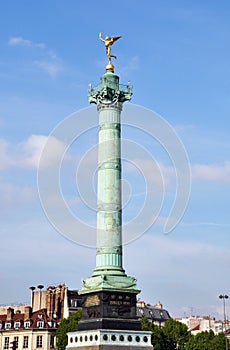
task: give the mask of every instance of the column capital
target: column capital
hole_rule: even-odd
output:
[[[94,103],[98,105],[107,106],[118,104],[118,107],[121,108],[120,104],[131,99],[132,93],[132,88],[129,82],[127,85],[119,84],[119,76],[115,74],[111,71],[107,71],[101,78],[101,84],[95,87],[90,86],[88,93],[88,98],[90,103]]]
[[[108,108],[115,105],[117,106],[115,107],[121,110],[122,108],[122,104],[123,102],[131,100],[132,93],[132,89],[131,86],[127,85],[122,85],[124,86],[119,85],[119,89],[113,89],[107,86],[101,86],[101,83],[100,85],[93,88],[91,87],[88,92],[88,98],[90,103],[94,103],[97,104],[99,110],[103,108]]]

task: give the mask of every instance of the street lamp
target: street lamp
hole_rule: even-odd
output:
[[[224,327],[223,332],[225,328],[225,332],[226,330],[226,314],[225,303],[225,299],[228,299],[228,295],[223,294],[218,296],[220,297],[218,298],[223,299],[223,303],[224,317]],[[225,346],[226,350],[228,350],[228,340],[226,334],[225,335]]]
[[[225,303],[225,299],[228,299],[229,298],[228,295],[222,294],[218,296],[220,297],[218,298],[223,299],[223,303],[224,317],[224,328],[226,332],[226,310]]]

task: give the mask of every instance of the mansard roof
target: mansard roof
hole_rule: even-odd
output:
[[[149,305],[144,305],[146,306],[138,306],[137,309],[137,316],[140,317],[146,317],[152,320],[153,321],[164,322],[169,319],[171,318],[167,310]]]
[[[39,328],[45,329],[52,328],[56,328],[56,320],[48,316],[47,311],[46,309],[41,309],[31,313],[27,318],[28,314],[24,313],[12,313],[11,318],[7,318],[7,314],[1,315],[0,316],[0,326],[1,324],[0,331],[7,329],[5,327],[6,323],[11,323],[11,328],[9,329],[14,329],[15,327],[14,326],[16,322],[20,322],[20,326],[17,325],[17,329],[25,329],[25,322],[29,321],[30,322],[30,326],[27,325],[26,328]],[[39,327],[38,326],[37,322],[40,322],[39,321],[43,322],[43,326],[39,325]]]

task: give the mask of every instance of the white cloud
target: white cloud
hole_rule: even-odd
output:
[[[39,60],[35,61],[34,60],[34,64],[39,68],[50,75],[52,77],[56,76],[58,72],[59,73],[62,70],[62,66],[60,62],[54,61],[37,61]]]
[[[226,161],[223,165],[216,165],[210,164],[212,165],[200,164],[196,164],[191,167],[193,179],[197,180],[212,181],[228,183],[230,183],[230,161]]]
[[[179,125],[174,126],[174,128],[178,133],[193,129],[196,127],[192,124],[177,124]]]
[[[16,45],[31,47],[37,47],[43,49],[47,46],[43,43],[34,43],[31,41],[27,39],[23,39],[22,37],[11,37],[8,42],[9,45],[12,46],[18,46]]]
[[[155,224],[158,225],[163,226],[167,223],[166,222],[170,221],[172,225],[172,226],[177,223],[178,220],[176,218],[170,217],[158,216],[156,219]],[[153,219],[154,221],[154,218]]]
[[[41,153],[44,147],[47,140],[47,137],[42,135],[31,135],[27,140],[17,145],[17,154],[19,157],[15,162],[15,165],[17,165],[21,167],[32,168],[37,168],[39,161]],[[24,156],[20,158],[20,153]]]
[[[153,160],[145,159],[139,159],[137,158],[132,160],[132,163],[125,164],[125,171],[136,172],[139,168],[147,179],[154,178],[155,183],[159,183],[161,177],[159,171],[160,170],[164,182],[164,186],[168,187],[172,182],[176,175],[175,168],[169,165],[165,165],[158,161],[157,163],[158,167],[154,167]],[[230,161],[226,161],[223,165],[213,164],[197,164],[191,165],[191,169],[192,175],[193,180],[210,181],[230,183]]]
[[[40,158],[43,150],[48,140],[49,142],[49,147],[46,149],[45,162],[43,162],[43,166],[52,164],[56,164],[57,160],[60,159],[60,154],[64,156],[66,145],[62,142],[53,137],[49,137],[42,135],[31,135],[28,139],[18,144],[14,145],[9,144],[6,140],[0,140],[0,169],[4,170],[11,167],[28,168],[37,168],[39,164]]]
[[[137,56],[133,56],[129,61],[129,62],[126,68],[129,70],[138,70],[139,68],[139,57]]]
[[[173,179],[175,178],[175,170],[173,166],[167,166],[160,162],[155,161],[152,159],[147,159],[135,158],[130,161],[125,163],[125,171],[128,171],[133,173],[135,172],[141,174],[141,176],[144,176],[145,180],[153,182],[156,186],[158,185],[164,184],[164,186],[168,187]]]
[[[174,312],[174,315],[180,315],[182,309],[191,304],[191,294],[200,296],[196,303],[197,308],[202,307],[205,315],[210,309],[210,305],[207,305],[207,294],[211,298],[218,297],[219,290],[219,286],[223,286],[223,275],[228,274],[229,258],[229,249],[212,243],[189,240],[184,241],[176,235],[157,235],[145,234],[138,240],[125,247],[127,252],[125,256],[126,263],[129,267],[127,272],[134,274],[139,279],[139,285],[144,292],[144,299],[155,303],[160,295],[161,301],[170,305],[169,313]]]
[[[3,170],[11,166],[12,162],[11,158],[10,157],[7,153],[8,153],[9,144],[4,140],[1,140],[0,138],[0,170]]]
[[[36,195],[35,196],[35,191],[30,187],[20,187],[9,183],[5,183],[0,181],[0,194],[1,192],[0,201],[0,207],[11,207],[15,205],[20,205],[25,202],[29,203],[34,202]]]
[[[43,54],[46,54],[47,58],[42,60],[38,59],[34,60],[34,65],[43,71],[47,73],[52,77],[56,76],[62,69],[62,63],[60,59],[57,56],[54,50],[47,48],[46,44],[42,43],[36,43],[30,40],[22,38],[23,37],[11,37],[8,42],[8,45],[13,46],[22,46],[32,48],[38,48],[43,50]]]
[[[140,60],[138,56],[134,56],[132,57],[131,57],[126,65],[122,65],[124,66],[120,69],[122,74],[125,76],[127,76],[127,72],[137,70],[139,69],[139,64]]]

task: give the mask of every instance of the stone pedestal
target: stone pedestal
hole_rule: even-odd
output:
[[[141,324],[136,315],[136,294],[132,293],[122,292],[111,292],[106,291],[102,292],[97,292],[88,294],[83,296],[82,303],[83,301],[82,308],[83,308],[82,319],[78,325],[78,330],[106,329],[140,330],[141,330]]]
[[[72,350],[123,350],[153,350],[151,343],[151,332],[143,331],[116,330],[93,330],[91,331],[80,331],[72,332],[68,333],[68,344],[67,349]]]

